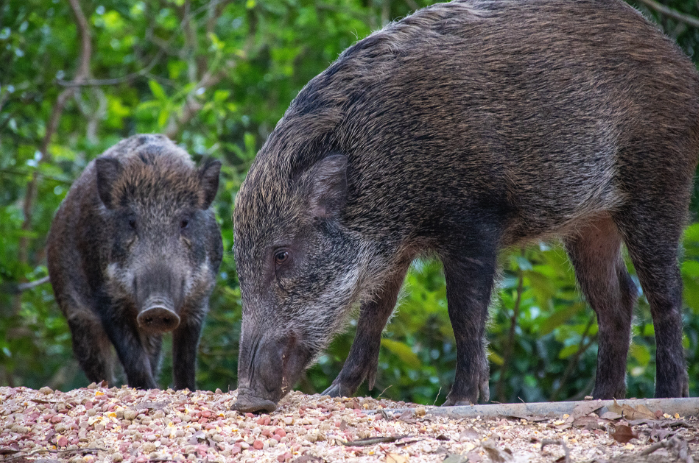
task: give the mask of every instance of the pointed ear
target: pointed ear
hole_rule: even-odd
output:
[[[116,158],[102,157],[95,160],[96,175],[97,187],[100,199],[107,208],[112,209],[115,205],[113,203],[112,192],[114,184],[121,175],[123,170],[122,166]]]
[[[325,218],[336,217],[345,205],[347,196],[347,166],[348,162],[347,157],[341,154],[333,154],[319,161],[310,169],[309,173],[310,189],[308,195],[308,201],[310,213],[313,217],[320,217]]]
[[[203,167],[199,171],[201,186],[203,193],[204,202],[201,206],[202,209],[208,209],[216,196],[219,184],[219,177],[221,166],[221,162],[215,159],[209,158],[206,161]]]

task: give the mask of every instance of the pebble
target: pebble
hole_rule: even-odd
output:
[[[39,388],[39,392],[44,393],[42,394],[48,395],[53,393],[53,391],[50,387],[46,386],[45,386],[40,389]]]
[[[264,443],[260,440],[255,440],[253,443],[253,448],[257,450],[262,450],[264,446]]]

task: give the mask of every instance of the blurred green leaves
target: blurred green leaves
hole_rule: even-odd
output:
[[[241,315],[240,294],[231,250],[233,243],[231,217],[236,193],[256,153],[299,90],[350,45],[390,20],[410,14],[409,2],[349,0],[177,0],[105,1],[80,0],[92,32],[91,78],[113,82],[108,85],[83,86],[69,99],[45,154],[39,152],[58,95],[66,88],[57,81],[69,81],[75,75],[80,47],[78,30],[67,2],[50,0],[9,0],[0,4],[0,207],[0,287],[46,276],[44,243],[54,213],[70,186],[91,159],[124,137],[141,132],[167,132],[198,161],[210,155],[223,161],[220,188],[215,205],[226,252],[199,349],[198,385],[204,389],[235,388]],[[509,401],[581,397],[590,391],[595,372],[597,327],[591,311],[577,290],[573,270],[563,249],[557,243],[539,243],[526,249],[503,252],[499,259],[502,270],[493,298],[487,335],[492,385],[503,384],[494,400]],[[384,332],[374,395],[430,404],[445,397],[453,380],[456,351],[448,315],[441,263],[421,258],[411,267],[395,314]],[[87,384],[72,358],[70,335],[47,284],[17,295],[0,292],[0,384],[70,388]],[[681,271],[684,283],[686,353],[690,367],[691,394],[697,395],[699,372],[699,223],[685,230]],[[655,359],[654,329],[646,300],[639,298],[628,365],[629,396],[652,397]],[[306,392],[323,391],[337,375],[351,346],[356,324],[351,324],[298,384]],[[651,17],[693,58],[699,41],[699,31],[636,6]],[[698,16],[695,1],[664,1],[680,12]],[[170,384],[171,358],[165,355],[161,385]],[[696,220],[699,204],[695,194],[691,219]],[[32,200],[27,202],[28,185],[37,187]],[[365,384],[358,393],[369,394]],[[24,213],[30,204],[30,221]],[[419,7],[431,2],[418,0]]]

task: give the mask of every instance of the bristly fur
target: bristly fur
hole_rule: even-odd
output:
[[[250,365],[248,339],[289,337],[314,352],[327,344],[354,302],[363,301],[357,335],[345,367],[328,394],[351,394],[365,378],[374,379],[381,330],[389,317],[409,263],[417,255],[434,252],[444,262],[450,316],[457,340],[457,375],[447,404],[465,403],[488,397],[488,369],[483,340],[498,249],[539,239],[563,238],[583,292],[598,316],[600,335],[595,398],[623,398],[632,309],[637,293],[619,254],[622,241],[627,245],[652,308],[658,347],[656,397],[686,395],[687,381],[681,343],[681,283],[676,258],[679,239],[685,222],[699,146],[699,79],[693,64],[671,40],[622,0],[469,0],[433,5],[388,26],[353,45],[301,91],[258,154],[235,201],[235,249],[244,307],[240,365]],[[336,218],[319,220],[308,215],[308,185],[314,181],[314,167],[336,153],[346,156],[346,199]],[[275,291],[274,278],[268,277],[272,249],[285,245],[300,257],[283,282],[285,291]],[[241,384],[252,389],[261,387],[245,368],[239,371]]]
[[[162,135],[137,135],[122,141],[91,162],[72,187],[54,218],[47,245],[49,273],[57,301],[68,321],[72,335],[74,353],[89,380],[114,382],[112,344],[115,348],[131,387],[157,388],[162,332],[173,330],[173,370],[175,387],[194,389],[196,351],[201,328],[222,256],[221,236],[210,204],[217,190],[220,162],[212,161],[197,169],[188,154]],[[154,328],[141,326],[138,316],[149,309],[157,311],[160,322],[178,320],[177,328]]]

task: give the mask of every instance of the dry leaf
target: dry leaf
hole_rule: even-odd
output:
[[[399,455],[401,454],[392,453],[388,453],[386,456],[386,463],[409,463],[409,460],[407,456]]]
[[[586,429],[598,429],[602,427],[599,423],[601,419],[596,416],[580,416],[573,421],[572,426],[577,427],[583,427]]]
[[[614,432],[611,436],[619,443],[624,444],[628,442],[632,439],[638,437],[638,435],[634,434],[631,427],[624,425],[617,425]]]
[[[655,413],[650,411],[648,408],[641,404],[640,404],[635,407],[625,404],[620,406],[615,400],[614,404],[609,406],[608,409],[611,412],[618,413],[624,416],[625,418],[633,420],[636,419],[656,419]]]
[[[582,402],[575,406],[570,416],[567,420],[569,422],[573,422],[576,418],[588,415],[602,407],[600,401],[589,401],[587,402]]]
[[[600,418],[608,420],[616,420],[621,418],[622,416],[618,413],[607,411],[600,416]]]

